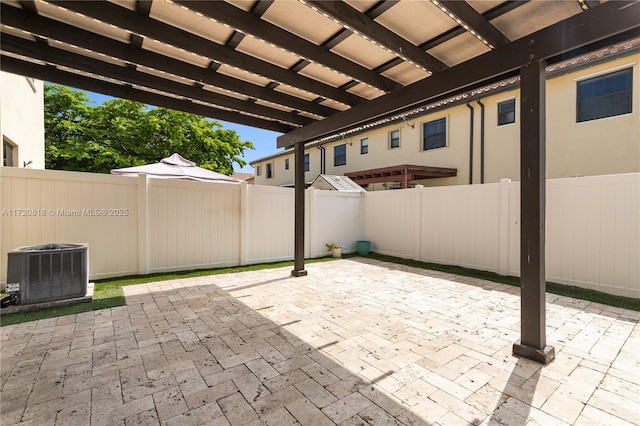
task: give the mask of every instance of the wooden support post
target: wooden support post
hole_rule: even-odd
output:
[[[545,270],[545,198],[546,194],[545,119],[545,61],[536,61],[521,67],[521,82],[521,219],[521,339],[513,345],[513,353],[545,364],[551,362],[555,357],[555,349],[546,345]]]
[[[294,211],[294,268],[290,275],[297,277],[307,275],[307,271],[304,268],[304,244],[305,222],[305,190],[304,167],[304,142],[295,143],[294,156],[295,190],[294,199],[295,206]]]

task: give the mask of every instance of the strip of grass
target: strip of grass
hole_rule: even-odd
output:
[[[405,265],[425,269],[435,270],[448,273],[491,281],[520,287],[520,278],[512,276],[504,276],[491,272],[471,269],[450,265],[445,265],[419,261],[372,253],[370,253],[368,257],[383,261]],[[603,304],[625,309],[640,311],[640,299],[613,295],[593,290],[550,282],[546,282],[546,291],[550,293],[589,301]]]
[[[225,274],[283,267],[294,265],[292,261],[279,262],[233,267],[197,270],[179,272],[159,273],[137,276],[129,276],[110,279],[96,280],[94,284],[93,300],[89,302],[66,305],[18,313],[0,315],[0,326],[13,324],[79,313],[125,305],[125,300],[122,287],[130,285],[177,279],[220,274]],[[308,259],[306,263],[311,263],[335,260],[330,257]]]

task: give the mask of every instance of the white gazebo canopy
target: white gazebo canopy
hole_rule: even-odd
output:
[[[186,179],[207,182],[240,183],[240,180],[226,175],[199,167],[193,162],[184,158],[175,152],[174,154],[169,157],[163,159],[159,162],[145,165],[111,170],[112,174],[127,176],[136,176],[140,174],[146,174],[153,178],[176,179]]]

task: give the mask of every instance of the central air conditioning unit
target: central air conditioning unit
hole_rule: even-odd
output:
[[[39,303],[83,297],[87,294],[88,280],[88,246],[84,244],[47,244],[35,246],[22,247],[8,253],[7,276],[7,286],[19,289],[19,303],[24,304]]]

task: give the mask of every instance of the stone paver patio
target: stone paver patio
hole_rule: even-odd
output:
[[[345,425],[455,425],[478,424],[532,425],[640,425],[640,313],[549,294],[547,298],[547,337],[556,350],[556,361],[546,366],[512,356],[512,345],[519,337],[519,289],[486,281],[359,258],[307,265],[308,277],[292,278],[287,268],[211,276],[125,287],[127,306],[4,327],[1,331],[1,424],[62,425]]]

